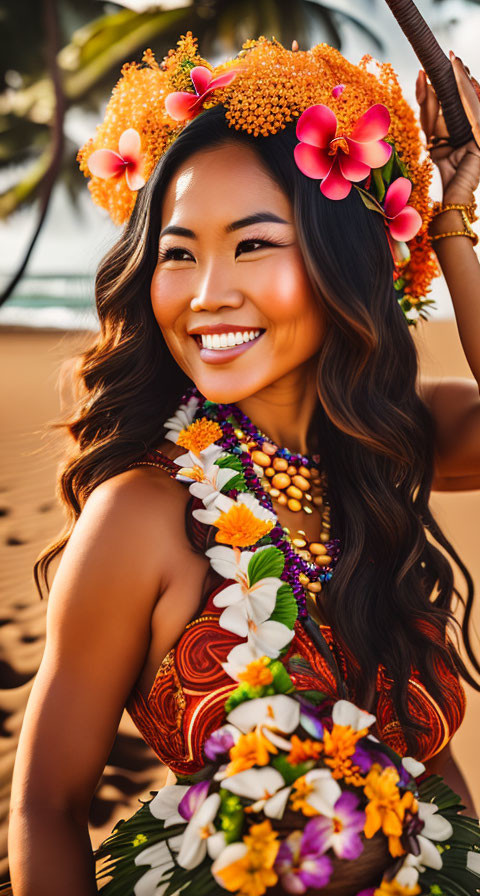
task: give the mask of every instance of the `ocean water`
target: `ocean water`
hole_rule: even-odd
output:
[[[61,329],[97,330],[99,326],[94,301],[94,278],[90,275],[36,275],[34,276],[25,276],[18,285],[14,293],[0,309],[0,326],[7,325]]]

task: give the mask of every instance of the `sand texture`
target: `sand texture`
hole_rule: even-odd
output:
[[[69,400],[68,379],[57,389],[60,366],[91,340],[91,334],[4,328],[0,332],[1,413],[0,449],[0,882],[6,879],[8,868],[6,853],[10,779],[25,705],[43,652],[47,601],[40,601],[33,582],[32,565],[40,550],[63,527],[63,511],[55,497],[56,469],[63,450],[61,438],[45,435],[45,424],[59,416],[61,405]],[[130,814],[140,804],[136,801],[164,783],[165,771],[137,734],[129,718],[124,714],[116,740],[93,802],[91,816],[91,839],[94,847],[109,833],[117,820]],[[480,562],[479,539],[480,492],[434,493],[431,504],[439,522],[469,568],[480,591]],[[422,324],[416,337],[425,374],[444,376],[471,376],[460,345],[454,320]],[[480,776],[476,754],[476,722],[480,708],[480,696],[467,688],[468,706],[465,722],[453,742],[454,753],[468,781],[475,801],[480,808]],[[480,629],[480,594],[475,612],[476,629]]]

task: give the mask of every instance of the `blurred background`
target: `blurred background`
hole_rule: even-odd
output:
[[[65,446],[62,435],[48,427],[68,409],[71,399],[68,373],[70,361],[92,341],[97,325],[93,296],[93,276],[99,261],[119,233],[105,213],[93,205],[75,160],[78,148],[93,134],[124,61],[140,60],[144,49],[150,46],[160,60],[183,32],[190,29],[199,39],[200,53],[214,64],[235,54],[248,37],[274,36],[288,47],[295,38],[302,50],[324,40],[356,63],[365,52],[394,64],[407,99],[416,108],[414,85],[420,65],[383,0],[125,0],[115,3],[90,0],[5,0],[0,6],[0,374],[1,378],[0,487],[0,882],[7,876],[6,835],[11,774],[24,708],[43,652],[46,602],[40,600],[33,584],[32,565],[41,548],[61,530],[64,516],[55,492],[57,466]],[[91,808],[91,840],[95,847],[119,819],[128,815],[139,805],[137,799],[163,784],[165,773],[125,715]],[[449,294],[442,278],[435,280],[431,296],[437,303],[429,321],[418,326],[413,334],[425,375],[472,377],[461,348]],[[446,52],[452,48],[480,79],[477,62],[480,27],[480,4],[471,0],[418,0],[417,4]],[[480,499],[479,492],[433,493],[431,506],[480,587],[479,525]],[[469,691],[467,717],[452,746],[480,809],[480,776],[475,754],[475,720],[480,708],[480,696]],[[439,178],[434,179],[432,198],[440,198]]]

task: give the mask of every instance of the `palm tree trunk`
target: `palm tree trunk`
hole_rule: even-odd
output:
[[[471,128],[461,102],[452,68],[449,60],[441,48],[426,22],[412,0],[386,0],[395,17],[414,50],[433,86],[442,107],[451,142],[455,148],[464,145],[472,136]]]
[[[0,307],[11,294],[23,275],[28,264],[32,252],[45,220],[54,186],[60,169],[63,155],[64,137],[63,126],[65,110],[65,101],[60,74],[57,63],[57,55],[59,48],[58,26],[55,0],[44,0],[44,16],[48,62],[48,66],[54,87],[55,97],[55,112],[52,128],[51,159],[47,170],[42,180],[41,186],[42,190],[41,194],[39,215],[35,229],[20,265],[0,296]]]

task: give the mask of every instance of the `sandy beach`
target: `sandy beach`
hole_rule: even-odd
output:
[[[47,602],[39,599],[32,577],[33,563],[40,550],[63,527],[63,511],[55,495],[56,470],[64,444],[59,434],[48,434],[46,425],[60,416],[61,403],[68,401],[68,390],[57,386],[61,364],[90,343],[93,334],[39,330],[0,328],[1,421],[0,444],[0,849],[0,882],[6,879],[8,871],[6,850],[10,780],[24,709],[43,651]],[[138,735],[125,713],[116,740],[93,802],[90,823],[92,843],[96,846],[120,818],[128,816],[139,805],[137,800],[162,785],[166,773]],[[433,493],[432,506],[439,522],[469,568],[480,592],[480,559],[479,542],[480,492]],[[459,340],[455,322],[439,320],[420,325],[415,336],[424,373],[433,376],[471,376]],[[467,688],[468,706],[466,720],[452,743],[454,754],[470,786],[478,810],[480,806],[480,776],[475,735],[478,730],[477,720],[480,709],[480,695]],[[476,630],[480,631],[480,597],[478,593],[475,615]],[[480,653],[478,638],[475,649]]]

